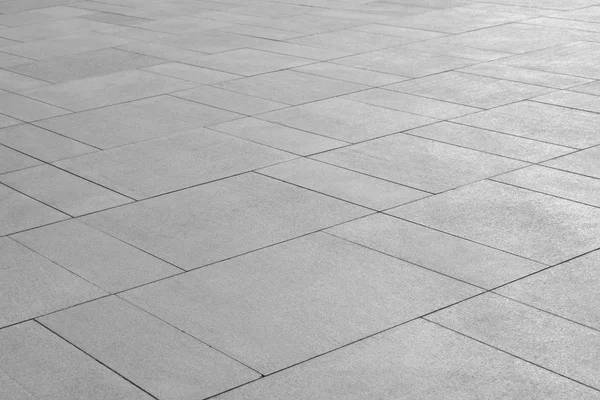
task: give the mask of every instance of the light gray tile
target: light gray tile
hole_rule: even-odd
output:
[[[528,24],[537,25],[547,27],[560,28],[564,32],[568,30],[578,33],[577,39],[584,41],[600,41],[600,27],[597,23],[574,20],[570,20],[550,17],[538,17],[524,21]]]
[[[80,111],[114,104],[191,88],[198,85],[194,83],[139,70],[133,70],[95,77],[81,79],[32,90],[26,92],[27,96],[74,111]]]
[[[194,18],[187,16],[183,16],[183,17],[164,19],[136,24],[136,27],[147,30],[178,34],[192,34],[200,31],[217,29],[229,26],[231,24],[206,19]]]
[[[84,221],[101,230],[185,269],[195,268],[318,230],[368,214],[368,210],[269,178],[253,174],[246,174],[160,197],[106,211],[85,217]]]
[[[0,70],[0,89],[15,92],[19,92],[38,87],[48,85],[51,83],[37,79],[31,78],[27,76],[17,73],[9,72],[11,71]]]
[[[533,400],[561,400],[565,398],[575,398],[585,400],[596,400],[600,397],[596,391],[511,356],[446,329],[422,320],[417,320],[304,363],[216,397],[220,400],[280,399],[291,398],[299,400],[325,400],[336,399],[359,400],[367,398],[398,398],[432,400],[447,398],[474,400],[487,397],[506,400],[526,397]]]
[[[521,102],[462,117],[454,120],[459,123],[502,132],[514,135],[576,148],[585,148],[600,143],[600,133],[597,128],[600,123],[600,115],[594,113],[534,102]]]
[[[61,134],[104,149],[144,140],[192,130],[207,125],[238,118],[238,114],[169,96],[160,96],[77,113],[61,117],[36,122],[37,125]]]
[[[195,65],[197,61],[205,57],[205,53],[189,50],[179,48],[161,44],[138,41],[136,42],[132,42],[122,46],[116,47],[117,49],[146,55],[167,60],[186,64]]]
[[[355,26],[361,25],[362,22],[325,16],[322,16],[310,14],[303,14],[293,16],[273,19],[268,21],[255,23],[254,25],[309,34],[313,34],[338,30]]]
[[[397,46],[411,42],[413,40],[395,36],[391,36],[353,30],[344,29],[340,30],[302,37],[303,38],[292,39],[291,42],[312,46],[338,49],[343,51],[356,52],[364,52],[378,50],[384,48]]]
[[[245,139],[272,147],[304,156],[329,150],[347,145],[348,143],[321,136],[254,118],[242,118],[236,120],[211,126],[212,129]]]
[[[286,40],[306,35],[303,33],[293,32],[289,31],[264,27],[247,25],[237,24],[219,29],[223,31],[234,33],[248,36],[274,40]]]
[[[15,94],[9,93],[0,93],[0,112],[9,116],[28,122],[70,113],[68,110],[56,107],[52,105],[48,104]]]
[[[355,30],[393,36],[397,36],[418,41],[432,39],[439,37],[445,36],[446,34],[438,32],[434,32],[429,30],[422,30],[382,24],[368,24],[351,28],[351,29]]]
[[[430,53],[408,50],[398,47],[399,48],[386,49],[339,59],[336,59],[332,62],[344,65],[366,69],[413,78],[434,74],[454,69],[468,66],[475,63],[475,61],[466,59]]]
[[[311,75],[293,71],[280,71],[263,75],[214,84],[215,86],[249,95],[255,96],[290,105],[296,105],[323,99],[361,90],[368,87],[348,82]]]
[[[442,39],[413,43],[408,45],[402,46],[403,49],[443,55],[467,59],[477,61],[491,61],[511,56],[512,53],[501,52],[462,45],[461,44],[455,45],[456,44],[440,43]]]
[[[553,90],[548,88],[469,74],[454,72],[448,72],[390,85],[385,88],[420,96],[467,105],[472,107],[491,108],[541,95]]]
[[[433,119],[375,106],[355,101],[338,98],[333,98],[260,115],[261,119],[304,130],[348,142],[357,142],[402,131],[424,125],[437,122]]]
[[[567,154],[574,151],[574,149],[528,139],[473,127],[447,122],[442,122],[434,124],[408,131],[408,134],[430,139],[459,146],[533,163],[541,162],[556,157]]]
[[[302,158],[259,170],[260,173],[300,186],[370,208],[380,210],[390,208],[422,198],[429,194],[394,183],[308,159]]]
[[[600,297],[597,288],[600,283],[600,274],[598,268],[600,252],[596,251],[541,272],[496,290],[501,294],[533,306],[572,320],[596,329],[600,331],[600,311],[597,306],[600,301]]]
[[[317,233],[211,266],[171,279],[124,293],[126,299],[166,321],[251,366],[264,374],[276,371],[478,293],[476,288],[425,270],[323,233]],[[339,307],[339,299],[344,299],[345,306]]]
[[[264,40],[260,42],[252,44],[252,48],[276,53],[285,54],[298,57],[322,61],[332,60],[336,58],[348,56],[352,54],[350,52],[332,49],[321,48],[280,41]]]
[[[550,265],[565,261],[575,256],[600,247],[600,237],[597,232],[600,221],[600,209],[572,202],[551,196],[499,183],[486,181],[467,186],[394,209],[390,213],[405,219]]]
[[[3,256],[3,267],[0,271],[0,327],[12,324],[48,313],[105,295],[105,292],[14,241],[8,238],[0,238],[0,246]]]
[[[19,26],[45,22],[59,19],[68,18],[83,17],[94,13],[93,11],[64,6],[56,6],[54,7],[49,7],[33,10],[7,14],[0,16],[0,25],[9,26]]]
[[[64,19],[39,23],[10,28],[1,30],[1,36],[15,41],[26,42],[40,40],[45,40],[51,38],[97,30],[104,28],[110,27],[111,25],[79,18]]]
[[[33,166],[41,164],[41,162],[33,158],[4,146],[0,145],[0,174],[5,174],[3,173],[19,170],[24,168],[28,168]]]
[[[600,161],[600,147],[594,147],[553,160],[548,161],[543,165],[585,175],[600,179],[600,171],[599,167]]]
[[[370,141],[364,143],[314,156],[314,158],[326,162],[432,193],[438,193],[527,165],[518,161],[425,139],[402,134],[398,134]]]
[[[97,150],[82,143],[81,143],[30,124],[22,124],[11,127],[0,129],[0,143],[47,162],[53,162],[59,160],[93,152]]]
[[[296,71],[336,79],[343,80],[369,86],[382,86],[406,80],[407,78],[396,75],[387,74],[369,70],[345,66],[332,63],[323,62],[308,65],[296,68],[293,69]]]
[[[585,93],[593,95],[600,96],[600,85],[598,84],[598,80],[593,82],[589,83],[572,88],[573,91]]]
[[[239,78],[239,75],[232,74],[214,70],[176,62],[172,62],[144,68],[144,70],[151,72],[176,78],[203,84],[208,84]]]
[[[222,31],[215,30],[178,36],[169,37],[157,40],[157,43],[185,49],[207,53],[218,53],[243,48],[256,48],[255,45],[266,39],[255,38]]]
[[[0,12],[5,13],[14,13],[23,11],[34,10],[34,9],[48,7],[60,5],[66,5],[70,3],[73,3],[78,0],[23,0],[19,1],[15,0],[9,0],[2,3],[0,7]]]
[[[160,399],[205,398],[259,377],[259,375],[230,358],[117,297],[109,297],[62,311],[42,318],[41,322],[101,362]]]
[[[151,397],[56,335],[35,322],[27,322],[0,330],[0,360],[2,367],[0,374],[7,378],[7,384],[11,382],[21,389],[24,397],[3,397],[4,382],[0,387],[0,397],[13,400],[41,398],[52,399],[77,400],[83,398],[94,400],[134,400],[147,400]]]
[[[69,216],[49,207],[3,185],[0,185],[0,236],[6,235],[20,231],[55,222],[69,218]]]
[[[198,88],[175,93],[172,95],[185,99],[242,114],[249,115],[254,115],[287,107],[289,105],[228,90],[207,86],[203,86]]]
[[[600,6],[585,7],[587,8],[576,9],[559,13],[552,15],[558,18],[562,18],[572,20],[586,21],[593,22],[600,22]]]
[[[328,233],[427,268],[485,288],[490,289],[530,274],[544,268],[545,265],[525,259],[485,246],[396,218],[381,214],[377,214],[328,229]]]
[[[372,89],[344,96],[344,98],[383,107],[425,116],[438,119],[448,119],[480,111],[481,109],[456,104],[393,91],[380,89]]]
[[[565,90],[561,90],[531,99],[535,101],[565,107],[598,113],[600,113],[600,97],[593,95]]]
[[[469,300],[431,315],[426,318],[478,340],[568,377],[596,388],[600,386],[600,378],[597,373],[600,366],[600,332],[582,326],[499,296],[489,293]]]
[[[126,197],[61,170],[50,165],[43,165],[5,174],[0,176],[0,181],[6,185],[41,202],[72,216],[77,216],[113,207],[131,202],[132,200]]]
[[[109,292],[121,291],[175,274],[181,271],[165,262],[80,222],[71,220],[16,234],[12,238],[47,258]]]
[[[165,61],[160,59],[139,54],[110,48],[112,49],[104,49],[62,57],[58,57],[47,60],[23,64],[7,68],[9,70],[54,83],[97,76],[164,63]]]
[[[137,199],[141,199],[231,176],[294,158],[294,156],[274,149],[210,130],[201,129],[186,133],[134,144],[62,161],[56,164],[60,167],[118,192]]]

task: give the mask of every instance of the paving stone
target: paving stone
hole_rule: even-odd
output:
[[[20,1],[14,0],[10,0],[2,3],[0,7],[0,13],[15,13],[17,12],[33,10],[38,8],[42,8],[60,5],[65,5],[76,2],[78,0],[24,0]]]
[[[593,82],[589,83],[572,88],[573,91],[579,92],[600,96],[600,85],[595,81]]]
[[[0,247],[2,251],[3,266],[0,270],[0,300],[0,328],[9,325],[103,296],[105,292],[68,271],[12,240],[8,238],[0,238]]]
[[[595,4],[595,0],[574,0],[567,3],[563,2],[565,1],[558,0],[492,0],[491,3],[507,4],[512,5],[526,7],[540,7],[548,9],[561,10],[569,10],[581,8],[590,6]]]
[[[285,54],[298,57],[322,61],[330,60],[351,55],[353,53],[345,51],[307,46],[287,42],[263,40],[263,41],[252,44],[252,48],[276,53]]]
[[[447,34],[426,30],[422,30],[402,27],[383,24],[368,24],[351,28],[350,29],[379,34],[402,37],[416,41],[432,39],[444,36]]]
[[[388,90],[376,89],[372,89],[348,95],[343,98],[397,110],[421,115],[438,119],[449,119],[479,111],[482,109],[463,106],[458,104],[450,103]]]
[[[226,32],[239,34],[248,36],[261,38],[275,40],[287,40],[306,35],[303,33],[301,33],[269,28],[256,26],[238,24],[219,29]]]
[[[2,29],[1,36],[5,38],[17,41],[24,42],[39,40],[46,40],[51,38],[97,30],[110,27],[111,25],[79,18],[65,19],[16,27],[6,29]]]
[[[432,193],[438,193],[527,165],[518,161],[425,139],[402,134],[398,134],[313,156],[315,159],[387,180]]]
[[[37,398],[75,400],[83,398],[92,400],[109,399],[122,400],[133,399],[137,400],[152,399],[147,394],[37,323],[33,322],[25,322],[0,331],[0,361],[4,367],[0,375],[0,382],[6,377],[5,384],[0,385],[0,394],[3,398],[16,400]],[[10,395],[3,390],[12,384],[21,393],[22,397]]]
[[[254,25],[297,32],[308,34],[314,34],[342,29],[360,25],[361,25],[361,22],[331,17],[308,14],[301,14],[299,15],[289,16],[270,20],[265,22],[259,22]]]
[[[9,116],[28,122],[70,113],[68,110],[60,108],[16,94],[0,92],[0,112]]]
[[[426,318],[435,322],[545,368],[567,377],[596,388],[600,385],[600,378],[597,373],[599,366],[600,332],[582,326],[499,296],[490,293],[469,300],[431,315]]]
[[[554,168],[585,175],[600,179],[600,172],[599,168],[600,158],[600,147],[593,147],[588,149],[553,160],[547,161],[544,165]]]
[[[587,8],[575,9],[570,11],[566,11],[552,15],[558,18],[562,18],[572,20],[576,20],[594,22],[600,22],[600,6],[585,7]]]
[[[178,34],[192,34],[196,32],[207,30],[217,29],[229,26],[229,24],[210,20],[206,20],[184,16],[184,17],[145,22],[135,25],[141,29]]]
[[[281,103],[228,90],[207,86],[203,86],[199,88],[173,93],[174,96],[237,113],[248,115],[254,115],[263,113],[287,107],[289,105]]]
[[[563,30],[571,30],[578,31],[579,36],[579,40],[586,41],[600,41],[600,26],[596,23],[590,22],[544,17],[537,17],[524,22],[528,24],[544,26],[562,29]]]
[[[82,112],[36,122],[39,126],[97,147],[105,149],[135,142],[188,131],[207,125],[238,118],[240,115],[178,98],[167,96],[159,96],[150,98]]]
[[[243,48],[256,48],[254,45],[265,39],[254,38],[247,36],[216,30],[214,31],[208,31],[197,33],[171,37],[167,37],[163,39],[158,40],[158,43],[175,47],[206,53],[218,53]]]
[[[553,90],[548,88],[475,75],[455,72],[444,73],[398,83],[385,87],[388,89],[420,96],[481,108],[492,108],[548,93]]]
[[[562,262],[575,256],[600,247],[600,239],[598,235],[598,225],[600,221],[600,211],[596,208],[520,188],[499,183],[486,181],[467,186],[394,209],[390,213],[401,218],[534,260],[550,265]]]
[[[83,221],[105,232],[182,268],[191,269],[215,262],[305,234],[368,214],[367,210],[336,199],[293,186],[267,177],[250,174],[245,174],[216,182],[87,216]]]
[[[47,162],[51,162],[84,154],[95,152],[96,149],[81,143],[30,124],[22,124],[11,127],[0,129],[0,143],[31,156]]]
[[[125,15],[99,12],[88,15],[82,17],[82,18],[90,20],[112,24],[116,25],[129,26],[134,26],[141,23],[150,21],[147,19],[134,17]]]
[[[381,210],[404,204],[427,196],[427,193],[416,190],[387,181],[379,179],[327,164],[308,159],[302,158],[259,170],[260,173],[300,186],[357,204],[374,209]]]
[[[401,259],[484,288],[490,289],[535,272],[546,267],[545,265],[512,255],[486,246],[406,221],[382,214],[377,214],[328,229],[326,232],[333,235]]]
[[[151,72],[176,78],[203,84],[209,84],[234,79],[239,78],[239,75],[232,74],[214,70],[176,62],[172,62],[144,68],[145,71]]]
[[[62,311],[42,318],[42,323],[90,355],[153,395],[162,399],[205,398],[242,384],[259,377],[259,375],[230,358],[130,304],[116,297],[109,297]]]
[[[16,26],[27,25],[46,22],[58,19],[68,18],[83,17],[94,13],[93,11],[80,9],[74,7],[60,6],[56,6],[54,7],[48,7],[35,10],[26,11],[7,14],[0,16],[0,25],[7,26]]]
[[[496,290],[501,294],[538,308],[569,319],[596,329],[600,329],[600,314],[597,305],[600,300],[597,288],[600,281],[600,275],[597,268],[599,261],[599,252],[595,251],[508,285]]]
[[[368,398],[418,398],[426,400],[433,400],[446,397],[473,400],[489,396],[495,399],[511,399],[525,397],[538,400],[573,398],[589,400],[600,398],[596,391],[473,340],[423,320],[417,320],[306,362],[299,365],[218,396],[218,400],[249,400],[258,398],[312,400],[339,399],[358,400]]]
[[[334,63],[392,74],[414,78],[438,73],[458,68],[462,68],[475,63],[475,61],[443,55],[409,50],[400,47],[382,50],[333,60]]]
[[[512,66],[578,76],[585,78],[596,79],[600,79],[600,65],[596,62],[600,56],[600,43],[584,42],[576,42],[537,51],[499,61],[501,64]]]
[[[411,42],[412,40],[396,36],[384,35],[366,32],[351,30],[339,30],[336,31],[307,36],[291,40],[291,42],[312,46],[331,48],[352,52],[361,52],[372,51],[384,48],[397,46]]]
[[[404,77],[372,71],[364,69],[350,67],[331,63],[324,62],[322,63],[316,63],[292,69],[304,73],[312,74],[335,79],[343,80],[369,86],[381,86],[402,81],[408,79]]]
[[[33,60],[26,58],[6,53],[0,53],[0,66],[4,68],[4,67],[8,67],[21,64],[26,63],[33,61]]]
[[[491,61],[507,57],[514,55],[506,52],[500,52],[491,50],[472,47],[459,44],[457,45],[453,44],[441,43],[437,40],[432,40],[428,41],[423,41],[402,46],[402,49],[431,53],[449,56],[478,61]]]
[[[248,140],[293,153],[304,156],[329,150],[347,145],[347,142],[343,142],[326,137],[295,129],[254,118],[242,118],[236,120],[211,126],[212,129]]]
[[[2,175],[0,181],[6,185],[41,202],[72,216],[77,216],[113,207],[131,202],[133,200],[49,165],[43,165]]]
[[[41,164],[41,162],[22,153],[16,151],[4,146],[0,145],[0,174],[1,174],[26,168]]]
[[[315,61],[290,56],[251,49],[240,49],[207,56],[197,63],[198,65],[216,70],[247,76],[257,75],[307,64]]]
[[[560,91],[557,91],[531,99],[535,101],[570,108],[593,112],[600,113],[600,97],[593,95],[564,90]]]
[[[81,79],[32,90],[25,92],[27,96],[74,111],[81,111],[144,98],[191,88],[198,85],[194,83],[138,70],[133,70],[95,77]]]
[[[66,269],[109,292],[117,292],[137,286],[175,274],[181,271],[165,262],[80,222],[74,220],[70,220],[23,232],[10,237]]]
[[[263,373],[270,373],[323,353],[478,293],[476,288],[325,234],[317,233],[211,266],[122,294],[126,299],[184,331],[229,354]],[[338,307],[338,300],[344,298],[345,307]]]
[[[502,132],[514,135],[543,141],[575,148],[585,148],[600,143],[600,135],[597,128],[600,123],[600,115],[594,113],[535,102],[521,102],[462,117],[454,120],[459,123]]]
[[[14,92],[18,92],[23,91],[37,87],[48,85],[51,83],[36,79],[16,73],[10,72],[11,71],[0,70],[0,89]]]
[[[375,106],[359,102],[338,98],[334,98],[276,111],[260,115],[260,118],[294,128],[300,129],[337,139],[353,143],[395,133],[416,127],[436,122],[434,119]]]
[[[215,84],[218,87],[290,105],[297,105],[362,90],[368,87],[356,84],[293,71],[280,71],[267,74]]]
[[[292,155],[264,146],[217,132],[203,129],[147,141],[71,159],[56,163],[59,167],[123,194],[136,199],[141,199],[231,176],[294,158]]]
[[[7,68],[10,70],[18,73],[47,81],[56,83],[102,75],[164,63],[165,61],[160,59],[139,54],[111,48],[82,53],[74,55],[54,58],[47,60],[19,65]]]
[[[532,163],[536,163],[573,152],[574,149],[509,135],[496,132],[448,122],[441,122],[439,123],[430,125],[414,129],[407,132],[408,134],[430,139],[446,143],[468,148]]]

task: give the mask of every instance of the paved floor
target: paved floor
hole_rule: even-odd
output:
[[[600,0],[125,0],[1,0],[0,11],[0,399],[217,399],[304,400],[528,399],[555,400],[600,399],[600,169]]]

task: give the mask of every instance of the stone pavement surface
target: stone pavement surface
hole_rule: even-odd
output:
[[[600,0],[0,0],[0,400],[163,399],[279,400],[600,399]]]

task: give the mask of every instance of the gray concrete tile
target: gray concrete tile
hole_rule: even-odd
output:
[[[582,326],[499,296],[489,293],[469,300],[431,315],[427,319],[448,327],[461,333],[567,377],[596,388],[600,386],[600,378],[597,373],[600,366],[600,332]]]
[[[410,78],[373,71],[325,62],[321,62],[295,68],[293,70],[305,73],[336,79],[347,81],[363,85],[372,86],[382,86],[402,81]]]
[[[306,36],[291,40],[291,42],[312,46],[330,48],[357,53],[378,50],[384,48],[397,46],[411,42],[413,40],[397,36],[384,35],[354,30],[343,29],[335,31]]]
[[[508,285],[496,290],[501,294],[538,308],[591,327],[600,331],[600,311],[597,306],[600,299],[597,288],[600,283],[600,275],[597,267],[599,262],[599,252],[595,251]]]
[[[264,113],[270,111],[288,107],[288,105],[278,102],[218,88],[207,86],[203,86],[199,88],[173,93],[174,96],[237,113],[248,115],[254,115]]]
[[[600,238],[598,234],[598,225],[600,221],[600,211],[596,208],[516,187],[494,182],[485,181],[474,184],[397,208],[389,212],[395,216],[515,254],[550,265],[559,263],[586,252],[600,247]]]
[[[596,3],[594,0],[574,0],[567,3],[560,0],[493,0],[489,3],[494,3],[502,5],[508,5],[520,7],[539,7],[550,10],[570,10],[590,6]]]
[[[424,30],[408,28],[383,24],[368,24],[351,28],[351,29],[361,31],[385,35],[396,36],[414,40],[415,41],[433,39],[439,37],[445,36],[446,34],[438,32],[434,32],[429,30]]]
[[[205,398],[259,377],[257,373],[147,313],[116,297],[108,297],[41,318],[42,323],[90,355],[160,399]]]
[[[401,48],[420,52],[431,53],[449,56],[478,61],[491,61],[511,56],[513,53],[502,52],[486,49],[472,47],[460,44],[451,44],[439,41],[446,39],[444,38],[435,40],[425,41],[409,44],[401,47]]]
[[[554,168],[585,175],[600,179],[600,172],[599,168],[600,158],[600,147],[594,147],[578,152],[553,160],[547,161],[544,165]]]
[[[380,89],[372,89],[344,96],[344,98],[383,107],[425,116],[438,119],[449,119],[476,112],[482,110],[478,108],[469,107],[456,104],[393,91]]]
[[[16,151],[4,146],[0,145],[0,174],[1,174],[26,168],[41,164],[41,161],[37,160],[26,155],[22,153]]]
[[[531,99],[534,101],[565,107],[598,113],[600,113],[600,97],[593,95],[565,90],[561,90]]]
[[[0,70],[0,89],[9,91],[14,92],[19,92],[38,87],[48,85],[51,83],[36,79],[32,78],[21,74],[3,70]]]
[[[85,217],[84,222],[137,247],[185,269],[195,268],[267,246],[368,214],[367,210],[336,199],[293,186],[273,179],[253,174],[246,174],[106,211]]]
[[[280,71],[267,74],[232,81],[217,83],[215,86],[249,95],[260,97],[270,100],[290,105],[297,105],[362,90],[368,87],[356,84],[293,71]]]
[[[3,266],[0,271],[0,327],[2,327],[52,312],[105,295],[104,291],[12,240],[8,238],[0,238],[0,246],[2,250]]]
[[[0,66],[4,68],[4,67],[8,67],[25,63],[31,62],[34,61],[28,58],[20,57],[12,54],[4,53],[0,53]]]
[[[220,28],[220,30],[227,32],[239,34],[248,36],[274,40],[287,40],[306,35],[304,33],[294,32],[279,29],[275,29],[264,27],[248,25],[236,24],[224,28]]]
[[[323,233],[312,235],[284,243],[145,287],[126,292],[122,296],[131,302],[265,374],[270,373],[310,358],[478,293],[478,289]],[[344,308],[337,305],[340,298],[344,299]]]
[[[309,14],[299,14],[301,15],[288,16],[286,17],[273,19],[268,21],[255,23],[254,25],[303,33],[308,34],[314,34],[338,30],[355,26],[362,25],[362,23],[358,21],[354,21],[332,17]]]
[[[115,47],[117,49],[142,54],[163,59],[169,61],[177,62],[191,65],[195,65],[199,60],[203,59],[207,54],[199,52],[160,44],[137,41],[121,46]]]
[[[367,174],[432,193],[438,193],[527,165],[526,163],[430,140],[402,134],[398,134],[374,140],[314,156],[315,159]]]
[[[71,81],[31,90],[24,92],[27,96],[74,111],[81,111],[168,93],[191,88],[198,84],[139,70],[133,70]]]
[[[22,124],[11,127],[0,129],[0,143],[31,156],[47,162],[52,162],[97,151],[94,148],[44,129],[28,124]]]
[[[385,87],[388,89],[420,96],[481,108],[492,108],[544,94],[553,90],[548,88],[464,73],[452,72],[444,73],[398,83]]]
[[[111,293],[121,291],[172,275],[182,271],[165,262],[95,229],[75,220],[69,220],[13,235],[11,238],[15,240],[86,280]]]
[[[2,236],[69,218],[69,216],[49,207],[3,185],[0,185],[0,236]]]
[[[0,112],[9,116],[28,122],[70,113],[68,110],[28,98],[20,95],[9,93],[0,93]]]
[[[574,75],[586,78],[595,79],[600,79],[600,65],[596,62],[600,56],[600,43],[584,42],[577,42],[560,46],[552,47],[499,61],[501,64],[517,67],[533,69],[562,74]]]
[[[334,166],[304,158],[301,158],[259,170],[260,173],[300,186],[357,204],[374,209],[381,210],[404,204],[427,196],[429,194],[417,190]]]
[[[600,123],[600,115],[594,113],[534,102],[521,102],[458,118],[456,122],[481,128],[498,131],[514,135],[543,141],[575,148],[585,148],[600,143],[600,135],[597,128]]]
[[[197,65],[212,69],[240,75],[249,76],[261,74],[286,69],[303,65],[315,62],[307,59],[251,49],[239,49],[207,56],[198,62]]]
[[[321,61],[325,61],[347,56],[353,54],[350,52],[338,50],[315,47],[280,41],[264,40],[260,42],[253,43],[251,47],[256,49],[293,56]]]
[[[13,66],[7,69],[18,73],[47,81],[56,83],[102,75],[164,63],[165,61],[160,59],[139,54],[110,48],[87,52],[69,56],[52,58],[52,59]]]
[[[201,129],[185,133],[134,144],[62,161],[54,165],[133,198],[141,199],[223,178],[292,159],[293,155],[248,141],[206,129]]]
[[[112,25],[99,22],[78,18],[68,18],[54,21],[39,23],[11,28],[1,30],[1,37],[22,42],[26,42],[38,40],[46,40],[50,38],[87,32],[110,27]]]
[[[72,114],[66,116],[38,121],[36,125],[103,149],[120,146],[126,144],[192,130],[207,125],[238,118],[238,114],[169,96],[159,96],[150,98]]]
[[[407,131],[408,134],[430,139],[488,153],[516,159],[527,162],[536,163],[573,152],[574,149],[528,139],[473,127],[449,122],[442,122]]]
[[[475,61],[466,59],[430,53],[408,50],[399,47],[399,48],[386,49],[339,59],[334,59],[334,63],[392,74],[394,74],[412,78],[435,74],[445,71],[468,66],[475,63]]]
[[[13,400],[42,398],[49,399],[77,400],[83,398],[93,400],[148,400],[152,398],[139,389],[45,328],[35,322],[26,322],[0,331],[0,360],[3,370],[0,374],[0,381],[3,381],[1,375],[7,378],[6,385],[14,384],[23,397],[8,395],[4,390],[4,381],[0,386],[0,397]]]
[[[49,165],[43,165],[5,174],[0,176],[0,182],[43,203],[72,216],[78,216],[128,203],[133,200]]]
[[[600,96],[600,85],[598,84],[598,80],[593,82],[589,83],[572,88],[571,90],[578,92],[585,93],[593,95]]]
[[[53,7],[49,7],[33,10],[0,15],[0,25],[11,27],[16,26],[27,25],[46,22],[59,19],[68,18],[84,17],[94,13],[93,11],[81,9],[73,7],[63,6],[57,6]]]
[[[569,11],[565,11],[560,13],[556,13],[552,15],[554,17],[564,19],[593,22],[600,22],[600,6],[585,7],[587,8],[576,9]]]
[[[487,397],[506,400],[525,397],[534,400],[560,400],[567,398],[591,400],[600,398],[596,391],[473,340],[423,320],[417,320],[364,340],[218,396],[219,400],[281,399],[290,398],[301,400],[325,400],[334,399],[361,400],[367,398],[398,398],[432,400],[451,398],[474,400]]]
[[[570,20],[559,18],[551,18],[552,16],[548,17],[541,17],[530,19],[524,22],[528,24],[557,28],[564,30],[572,30],[578,33],[579,40],[594,42],[600,41],[600,27],[597,23],[574,20]]]
[[[254,118],[243,118],[211,126],[212,129],[255,142],[296,154],[304,156],[329,150],[347,145],[347,143],[285,126],[272,123]]]
[[[600,180],[588,177],[541,166],[533,166],[495,177],[494,180],[524,188],[579,202],[598,207],[600,207]]]
[[[230,26],[230,24],[216,21],[197,18],[194,18],[187,16],[151,21],[135,24],[138,28],[148,30],[168,33],[181,34],[192,34],[200,31],[216,29]]]
[[[82,18],[95,21],[124,26],[134,26],[141,23],[150,21],[150,20],[131,16],[111,13],[97,12],[93,12],[92,14],[83,16]]]
[[[214,31],[208,31],[197,33],[163,38],[158,40],[158,44],[162,44],[185,49],[207,53],[218,53],[243,48],[256,48],[255,44],[259,43],[265,39],[254,38],[247,36],[216,30]]]
[[[10,0],[2,3],[0,7],[0,13],[15,13],[17,12],[33,10],[38,8],[42,8],[61,5],[65,5],[76,2],[78,0],[26,0],[20,1],[14,0]]]
[[[434,119],[354,101],[338,98],[333,98],[275,111],[260,115],[260,118],[294,128],[305,130],[336,139],[354,143],[436,122]]]
[[[171,62],[150,67],[142,68],[146,71],[194,82],[202,84],[209,84],[239,78],[241,75],[232,74],[211,69],[175,62]]]

